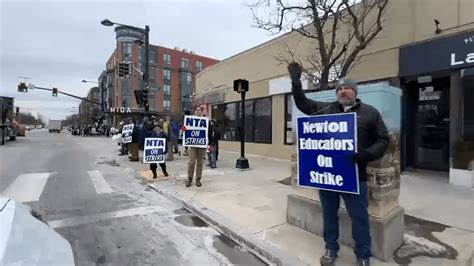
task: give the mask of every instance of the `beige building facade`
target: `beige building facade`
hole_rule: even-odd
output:
[[[439,74],[449,78],[447,82],[451,85],[462,82],[463,68],[474,67],[474,55],[468,52],[474,53],[474,0],[396,0],[389,3],[386,11],[383,29],[372,43],[360,54],[361,58],[348,75],[362,83],[373,81],[387,81],[393,86],[400,88],[405,93],[411,81],[423,75],[431,76],[434,81]],[[210,116],[220,122],[223,135],[220,145],[221,149],[239,151],[240,147],[238,132],[240,95],[234,91],[232,86],[235,79],[247,79],[250,83],[250,88],[247,94],[248,104],[246,104],[246,128],[246,153],[289,160],[291,153],[295,153],[295,147],[287,133],[292,101],[289,95],[290,87],[286,66],[275,58],[287,55],[287,47],[297,50],[296,57],[302,58],[312,53],[315,49],[308,40],[297,33],[290,33],[279,37],[226,59],[206,69],[196,76],[196,93],[203,103],[207,104]],[[411,62],[402,61],[400,51],[410,50],[413,45],[430,45],[439,39],[458,41],[466,40],[465,46],[461,47],[462,51],[453,59],[455,64],[428,72],[400,69],[400,66],[412,65]],[[449,101],[451,106],[457,105],[457,101],[462,101],[462,93],[452,92],[462,88],[451,88],[451,97]],[[448,129],[451,133],[451,143],[455,142],[454,135],[462,135],[459,128],[453,135],[453,129]],[[436,33],[435,20],[439,21],[440,32]],[[441,52],[449,43],[443,42]],[[447,55],[439,54],[439,61]],[[409,102],[404,94],[404,102]],[[406,168],[411,167],[408,162]]]

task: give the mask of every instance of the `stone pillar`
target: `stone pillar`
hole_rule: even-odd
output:
[[[375,218],[381,219],[387,216],[395,209],[399,208],[400,180],[400,149],[399,151],[400,138],[398,132],[397,134],[390,134],[390,140],[388,148],[384,156],[379,160],[369,163],[367,168],[368,178],[367,182],[369,189],[369,214]]]

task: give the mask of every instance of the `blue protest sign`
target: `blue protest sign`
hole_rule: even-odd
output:
[[[208,129],[209,119],[205,117],[195,116],[185,116],[184,120],[183,131],[183,146],[188,147],[207,148],[208,142]]]
[[[357,118],[355,113],[323,115],[301,117],[297,117],[298,148],[298,172],[299,176],[298,181],[299,186],[309,187],[346,193],[359,194],[359,185],[357,164],[350,160],[351,155],[357,152]]]
[[[145,138],[144,147],[143,163],[147,164],[154,163],[164,163],[165,161],[166,138]]]
[[[129,125],[124,125],[122,129],[122,142],[125,143],[131,143],[132,141],[132,136],[134,125],[135,124],[127,124]]]

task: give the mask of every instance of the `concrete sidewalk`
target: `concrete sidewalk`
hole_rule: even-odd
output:
[[[234,169],[237,153],[221,151],[217,169],[204,168],[202,182],[204,186],[187,188],[183,185],[187,177],[187,157],[176,156],[174,161],[167,162],[170,178],[159,177],[157,181],[150,181],[150,185],[161,193],[180,202],[222,232],[273,263],[289,265],[319,265],[319,257],[324,253],[324,243],[322,238],[286,223],[287,195],[294,194],[315,198],[316,190],[292,187],[279,182],[290,176],[290,162],[248,155],[251,171],[239,171]],[[402,176],[402,183],[400,200],[402,207],[407,204],[405,243],[394,255],[393,260],[384,263],[373,258],[373,265],[394,265],[398,264],[427,265],[471,265],[474,239],[472,229],[472,207],[469,212],[469,199],[472,199],[472,190],[457,190],[447,193],[453,187],[448,184],[440,185],[438,181],[418,177],[414,175]],[[151,176],[148,166],[137,162],[128,162],[128,157],[117,157],[123,167],[133,169],[146,180],[150,180]],[[337,265],[355,265],[355,260],[351,249],[346,246],[341,246]],[[468,204],[464,207],[455,207],[459,204]],[[424,192],[420,198],[419,190]]]

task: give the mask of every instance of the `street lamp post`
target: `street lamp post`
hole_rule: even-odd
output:
[[[107,19],[104,19],[101,23],[102,25],[107,26],[112,26],[114,25],[123,26],[139,30],[144,32],[145,56],[145,72],[143,76],[144,84],[144,90],[148,91],[147,92],[147,95],[149,95],[149,33],[150,29],[148,25],[146,25],[144,29],[142,28],[137,27],[129,25],[113,22]],[[149,111],[149,105],[145,104],[144,108],[146,113]]]
[[[241,109],[242,107],[240,121],[241,121],[240,125],[241,149],[241,155],[239,159],[238,157],[236,164],[236,168],[239,169],[244,170],[249,168],[249,164],[248,160],[245,156],[245,97],[246,93],[249,89],[249,83],[247,80],[241,79],[237,79],[239,80],[234,80],[234,91],[235,91],[241,94]]]

